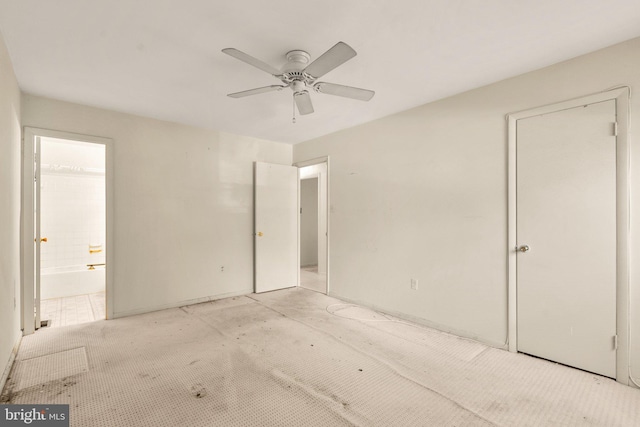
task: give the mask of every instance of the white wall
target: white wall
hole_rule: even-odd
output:
[[[2,35],[0,33],[0,390],[4,384],[12,353],[21,335],[20,324],[20,210],[21,185],[20,177],[21,159],[20,114],[20,93],[13,69]]]
[[[318,190],[318,178],[309,178],[300,180],[300,205],[301,209],[300,216],[300,263],[301,267],[318,265]]]
[[[640,140],[633,131],[640,122],[640,38],[572,60],[420,107],[367,124],[294,146],[294,162],[325,156],[331,157],[330,184],[330,272],[331,294],[401,314],[458,334],[475,338],[495,346],[504,347],[507,337],[507,133],[505,114],[598,92],[619,85],[629,85],[632,91],[631,180],[632,215],[631,280],[631,356],[633,377],[640,378],[640,267],[637,260],[640,249],[640,156]],[[418,290],[410,290],[411,277],[419,280]]]
[[[23,125],[110,138],[114,139],[114,269],[114,313],[116,317],[202,300],[252,292],[253,283],[253,161],[291,164],[292,149],[289,145],[202,129],[98,109],[25,94],[22,100]]]

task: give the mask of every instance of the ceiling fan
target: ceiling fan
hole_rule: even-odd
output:
[[[272,85],[244,91],[228,94],[229,97],[238,98],[290,88],[293,92],[293,98],[300,114],[305,115],[314,112],[308,88],[320,93],[345,97],[364,101],[368,101],[375,95],[374,91],[331,83],[317,81],[317,79],[357,55],[356,51],[344,42],[339,42],[311,63],[309,54],[302,50],[292,50],[286,54],[287,62],[279,69],[234,48],[225,48],[222,52],[268,73],[280,80],[284,84],[278,85]]]

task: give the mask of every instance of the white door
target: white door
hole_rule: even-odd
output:
[[[255,162],[255,292],[257,293],[297,286],[298,276],[298,189],[298,168],[291,166]]]
[[[517,346],[519,351],[613,378],[616,374],[615,336],[616,332],[616,138],[612,127],[616,119],[615,100],[610,100],[538,116],[517,120],[517,240],[519,249],[517,257]]]

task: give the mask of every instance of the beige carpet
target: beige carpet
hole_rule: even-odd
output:
[[[527,356],[510,353],[402,321],[314,292],[297,288],[235,298],[115,320],[44,330],[24,338],[12,376],[5,391],[12,403],[70,403],[72,426],[493,426],[640,426],[640,391],[605,378]],[[86,354],[89,370],[52,380],[46,369],[29,375],[41,375],[42,382],[23,381],[15,375],[31,359],[83,347]]]

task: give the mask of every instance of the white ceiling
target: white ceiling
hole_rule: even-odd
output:
[[[5,38],[21,88],[28,93],[150,117],[292,144],[304,141],[590,52],[640,35],[640,2],[636,0],[272,0],[180,0],[0,0],[0,30]],[[311,93],[316,113],[300,118],[292,125],[292,92],[288,90],[233,100],[225,94],[278,83],[272,76],[220,52],[225,47],[235,47],[278,68],[285,62],[284,53],[296,49],[306,50],[315,58],[339,41],[347,42],[359,55],[324,76],[321,80],[375,90],[377,95],[369,102]]]

